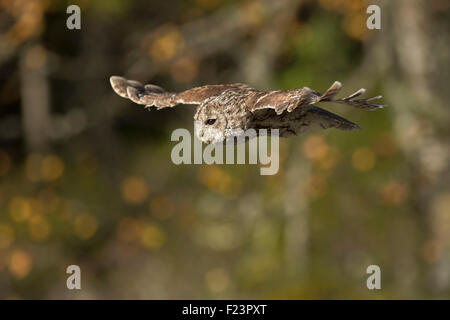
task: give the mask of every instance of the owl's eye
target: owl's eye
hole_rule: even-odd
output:
[[[213,125],[216,121],[216,119],[207,119],[205,122],[206,125]]]

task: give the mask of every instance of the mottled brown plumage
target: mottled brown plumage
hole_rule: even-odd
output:
[[[280,137],[287,137],[300,134],[313,125],[318,125],[324,129],[333,127],[343,130],[352,130],[361,127],[337,115],[312,105],[319,102],[331,102],[348,105],[365,110],[374,110],[384,106],[369,102],[382,97],[380,96],[368,99],[354,99],[366,91],[362,88],[344,99],[333,99],[342,86],[337,80],[323,95],[306,87],[300,89],[269,91],[258,90],[242,84],[208,85],[194,88],[178,93],[165,92],[163,88],[153,85],[146,85],[117,76],[112,76],[110,80],[112,87],[117,94],[134,102],[149,107],[154,106],[158,109],[173,107],[179,104],[191,104],[198,105],[197,110],[194,116],[196,133],[200,140],[206,143],[219,143],[236,136],[241,136],[249,129],[279,129]]]

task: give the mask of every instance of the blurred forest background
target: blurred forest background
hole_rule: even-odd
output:
[[[445,0],[386,1],[342,0],[170,0],[162,1],[92,0],[74,1],[26,0],[0,0],[0,298],[87,298],[171,299],[248,298],[288,299],[321,298],[450,298],[450,272],[449,71],[449,2]],[[382,94],[389,108],[368,112],[337,105],[325,107],[362,125],[363,131],[313,130],[300,137],[280,140],[280,172],[273,176],[261,176],[257,165],[174,165],[170,159],[172,130],[182,127],[192,130],[193,107],[149,112],[114,94],[107,79],[112,75],[120,75],[176,91],[204,84],[242,82],[269,89],[309,87],[322,92],[335,80],[343,81],[343,95],[365,86],[368,96]],[[82,290],[67,290],[65,268],[74,263],[82,269]],[[382,290],[368,291],[366,268],[372,264],[381,266]],[[81,30],[66,29],[66,8],[73,3],[81,7]],[[366,29],[367,4],[381,5],[381,30]]]

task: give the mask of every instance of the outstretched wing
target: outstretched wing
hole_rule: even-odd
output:
[[[309,105],[301,109],[296,109],[291,112],[287,112],[280,114],[276,114],[275,110],[269,108],[256,110],[253,114],[249,127],[256,129],[279,129],[279,135],[282,137],[289,137],[303,133],[309,129],[317,126],[323,129],[334,128],[341,130],[348,130],[361,129],[360,126],[340,116],[313,105]]]
[[[201,104],[206,99],[220,94],[226,90],[233,88],[246,87],[245,85],[241,84],[208,85],[194,88],[178,93],[167,92],[162,88],[158,86],[150,84],[144,85],[137,81],[132,80],[128,80],[122,77],[116,76],[110,76],[110,82],[112,87],[115,92],[122,97],[127,98],[138,104],[144,105],[147,107],[154,106],[159,109],[169,107],[173,107],[179,104]]]
[[[321,108],[311,105],[307,107],[305,115],[305,120],[312,124],[316,124],[324,129],[332,128],[336,128],[342,130],[348,130],[361,129],[360,126],[342,117]]]
[[[323,94],[306,87],[301,89],[272,91],[266,92],[258,92],[249,103],[249,107],[250,111],[255,111],[260,109],[269,108],[274,109],[278,115],[286,111],[290,112],[295,109],[305,107],[320,102],[332,102],[349,105],[357,108],[369,110],[373,110],[386,106],[384,105],[370,103],[370,101],[382,98],[379,96],[367,99],[353,99],[364,93],[366,89],[360,89],[347,97],[342,99],[334,99],[335,95],[338,93],[342,86],[340,82],[335,81],[331,87]]]

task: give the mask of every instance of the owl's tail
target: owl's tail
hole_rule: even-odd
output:
[[[331,87],[323,94],[319,96],[316,102],[332,102],[336,103],[349,105],[358,108],[368,110],[375,110],[379,108],[385,107],[387,105],[370,103],[370,101],[375,100],[382,98],[381,95],[374,97],[366,99],[353,99],[363,94],[366,90],[362,88],[350,95],[344,98],[340,99],[334,99],[335,95],[341,90],[342,85],[339,81],[335,81]]]

